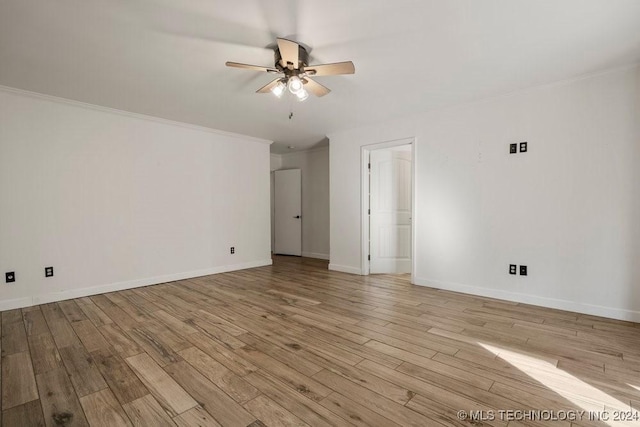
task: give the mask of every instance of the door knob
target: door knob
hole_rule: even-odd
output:
[[[296,215],[298,216],[294,216],[293,218],[298,219],[300,218],[300,215]]]

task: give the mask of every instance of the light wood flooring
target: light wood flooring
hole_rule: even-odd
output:
[[[640,325],[409,285],[408,276],[356,276],[327,271],[326,262],[301,258],[276,257],[273,266],[211,276],[2,312],[1,319],[1,351],[2,425],[7,426],[118,426],[123,425],[169,426],[326,426],[539,425],[570,426],[571,421],[535,422],[513,414],[500,416],[499,410],[608,410],[640,408]],[[475,420],[458,420],[458,410],[477,411]],[[610,425],[587,420],[585,416],[573,425]]]

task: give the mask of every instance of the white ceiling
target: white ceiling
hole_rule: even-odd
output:
[[[322,141],[327,133],[416,112],[474,100],[640,61],[640,0],[332,0],[314,1],[272,0],[0,0],[0,84],[143,114],[274,140],[273,152],[285,152],[290,144],[301,150]],[[302,103],[253,92],[272,79],[272,75],[224,67],[225,60],[273,66],[272,46],[276,37],[291,38],[311,48],[311,63],[353,60],[357,74],[348,76],[316,77],[333,90],[329,95]],[[289,121],[290,107],[295,115]]]

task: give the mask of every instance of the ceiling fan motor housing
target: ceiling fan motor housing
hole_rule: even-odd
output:
[[[305,100],[308,96],[308,92],[320,98],[330,93],[330,89],[315,81],[312,77],[319,76],[327,76],[345,74],[354,74],[355,68],[351,61],[345,61],[336,63],[320,64],[309,66],[309,53],[300,43],[282,38],[277,38],[277,45],[274,49],[274,68],[228,61],[225,64],[230,67],[239,68],[281,75],[257,90],[256,93],[273,93],[278,97],[282,96],[283,88],[287,85],[290,91],[298,96],[299,100]],[[300,83],[305,86],[300,88]]]
[[[292,69],[288,67],[283,67],[282,63],[282,56],[280,51],[277,47],[274,51],[274,56],[275,68],[284,73],[288,77],[299,74],[303,73],[304,67],[308,66],[309,55],[306,49],[302,46],[298,44],[298,64],[293,64]]]

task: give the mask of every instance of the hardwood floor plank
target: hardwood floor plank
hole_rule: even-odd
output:
[[[245,426],[257,419],[247,411],[185,361],[165,366],[167,373],[191,395],[210,414],[221,424],[225,426]]]
[[[104,338],[92,322],[88,320],[77,321],[71,325],[87,351],[90,352],[109,347],[109,343]]]
[[[68,300],[57,303],[63,313],[69,322],[72,323],[82,321],[88,319],[84,313],[77,304],[75,300]]]
[[[132,426],[131,422],[123,409],[108,388],[100,391],[90,394],[80,398],[80,402],[84,410],[87,419],[92,427],[119,427]]]
[[[192,325],[198,332],[202,333],[232,349],[240,348],[244,346],[243,342],[239,340],[234,336],[230,334],[213,324],[202,319],[195,318],[188,320],[188,324]]]
[[[363,361],[359,367],[373,374],[411,390],[429,400],[432,413],[436,412],[450,419],[454,419],[457,410],[463,409],[468,410],[496,410],[501,408],[483,403],[466,395],[476,395],[470,391],[475,388],[443,376],[421,378],[368,361]],[[410,402],[414,401],[415,395]],[[501,423],[500,425],[506,425],[506,423]]]
[[[91,320],[93,324],[97,327],[113,323],[113,320],[105,313],[88,297],[85,297],[76,299],[76,302],[87,318]]]
[[[97,368],[93,359],[82,345],[74,345],[59,349],[60,354],[67,371],[70,379],[79,397],[94,393],[107,387],[107,384]]]
[[[271,427],[309,427],[308,425],[272,400],[262,395],[261,395],[244,404],[244,408],[262,422]]]
[[[76,344],[80,344],[80,340],[75,333],[69,322],[57,304],[52,303],[42,305],[41,308],[52,336],[58,348],[62,348]]]
[[[244,403],[258,396],[260,392],[245,380],[224,366],[196,347],[194,347],[181,351],[180,354],[190,365],[196,369],[209,380],[226,393],[238,403]]]
[[[45,425],[41,404],[39,400],[34,400],[26,403],[3,411],[2,416],[2,425],[9,427],[9,426],[32,427],[44,427]]]
[[[406,362],[422,363],[426,359],[428,359],[436,355],[437,352],[426,349],[420,354],[412,353],[401,348],[392,346],[375,340],[370,340],[364,345],[367,347],[394,357]]]
[[[229,349],[218,342],[201,333],[197,333],[188,336],[187,339],[195,346],[220,363],[239,376],[244,376],[257,370],[258,368],[246,360],[239,357]]]
[[[48,333],[44,333],[38,335],[30,336],[29,339],[30,354],[32,361],[35,374],[39,374],[62,367],[63,367],[62,359],[56,346],[53,337]]]
[[[175,427],[176,425],[161,406],[154,398],[151,394],[145,396],[130,402],[123,405],[123,408],[135,427]]]
[[[38,399],[38,392],[33,367],[29,353],[25,352],[15,353],[2,357],[2,409],[6,410],[26,403]]]
[[[467,427],[470,425],[476,424],[484,426],[506,426],[507,422],[500,422],[499,420],[487,421],[471,422],[467,420],[462,421],[457,419],[457,413],[459,409],[453,409],[442,407],[433,401],[418,394],[405,406],[432,419],[436,420],[440,423],[450,426]],[[464,410],[469,411],[469,409]]]
[[[150,392],[144,385],[125,361],[119,356],[117,352],[106,349],[102,349],[92,353],[92,356],[98,369],[101,373],[106,382],[117,398],[121,405],[146,396]]]
[[[145,351],[158,364],[163,367],[169,364],[177,362],[181,360],[180,356],[159,336],[151,332],[146,328],[141,325],[132,328],[127,331],[127,335],[133,339],[139,347]]]
[[[187,411],[180,415],[173,418],[173,422],[177,424],[178,427],[220,427],[221,425],[207,412],[202,408],[202,407],[198,406]]]
[[[267,396],[311,426],[325,427],[336,426],[349,426],[353,425],[318,403],[308,398],[296,391],[290,388],[289,385],[281,381],[267,372],[257,371],[246,376],[247,381],[260,390]]]
[[[247,330],[243,329],[224,319],[211,313],[201,309],[197,312],[196,316],[205,320],[210,324],[214,326],[232,336],[236,336],[241,335],[247,332]]]
[[[64,367],[37,375],[36,378],[46,426],[51,427],[57,427],[61,425],[68,426],[87,426],[89,425],[71,382],[68,377]]]
[[[352,400],[338,393],[334,392],[318,403],[335,413],[348,420],[354,425],[363,427],[370,426],[391,427],[400,426],[398,424],[364,406],[359,404]]]
[[[435,420],[426,420],[418,414],[404,406],[390,400],[377,393],[371,391],[340,376],[326,370],[324,370],[313,376],[313,378],[335,391],[341,394],[348,396],[356,402],[369,408],[380,415],[389,418],[400,425],[420,427],[425,425],[425,421],[431,421],[436,424]]]
[[[198,405],[198,402],[191,396],[173,379],[148,355],[144,353],[139,355],[127,358],[126,361],[144,384],[163,407],[171,412],[173,416],[177,415]]]
[[[23,310],[23,318],[24,324],[26,331],[28,337],[34,336],[42,334],[50,334],[50,332],[45,319],[39,307],[35,309],[27,311]]]
[[[5,356],[28,351],[28,347],[27,336],[21,310],[17,309],[2,312],[2,355]]]
[[[89,298],[98,307],[116,324],[123,330],[126,331],[137,325],[137,322],[122,309],[115,304],[104,295],[95,295]]]
[[[288,384],[289,386],[313,400],[319,401],[331,393],[331,390],[313,379],[304,375],[269,356],[261,352],[250,347],[235,350],[239,356],[245,358],[255,365],[277,377]]]
[[[173,351],[177,352],[193,346],[187,339],[185,336],[174,332],[161,322],[154,320],[150,320],[142,323],[144,330],[158,338]]]
[[[255,336],[251,334],[244,334],[238,338],[249,346],[266,354],[305,375],[311,376],[323,369],[318,364],[318,358],[314,355],[304,351],[300,352],[302,348],[296,345],[284,346],[284,348],[278,345],[274,345],[273,341],[268,341],[270,334],[263,335],[264,339]]]
[[[184,336],[197,332],[195,328],[180,320],[163,310],[158,310],[153,313],[153,316],[165,325],[174,332]]]
[[[103,295],[115,306],[130,316],[130,318],[139,323],[143,323],[152,319],[151,316],[140,307],[133,304],[127,299],[123,296],[116,292],[111,292]]]
[[[413,396],[414,392],[394,382],[387,381],[387,380],[360,368],[358,364],[355,367],[335,361],[326,361],[323,365],[324,369],[336,374],[374,392],[380,394],[393,401],[403,405],[407,403]]]
[[[115,324],[106,324],[98,328],[98,330],[114,350],[124,358],[139,354],[143,352],[142,348],[121,329]]]

